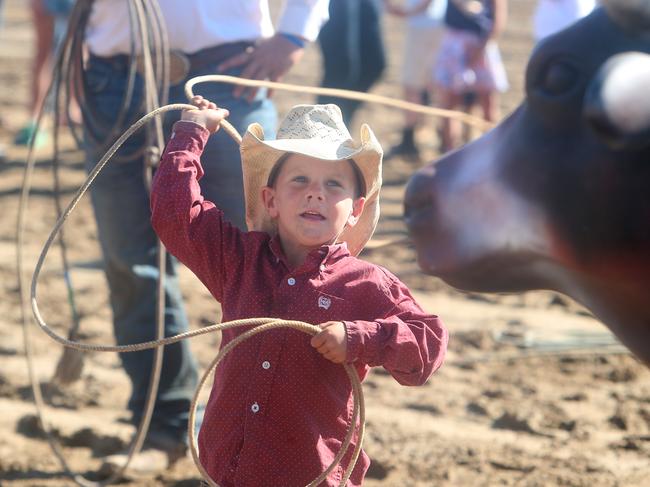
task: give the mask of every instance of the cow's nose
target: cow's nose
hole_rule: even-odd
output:
[[[432,183],[433,175],[433,168],[429,166],[415,173],[409,180],[405,191],[404,206],[404,215],[406,219],[419,210],[427,208],[433,205]]]

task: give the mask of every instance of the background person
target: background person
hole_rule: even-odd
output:
[[[435,77],[441,108],[454,109],[462,105],[464,95],[469,92],[475,93],[484,118],[495,123],[498,117],[498,94],[508,89],[508,82],[497,44],[497,39],[505,26],[507,17],[507,0],[448,0],[445,21],[446,30],[442,42],[435,70]],[[442,120],[441,137],[441,153],[458,146],[461,134],[460,121],[446,118]]]
[[[74,4],[74,0],[31,0],[30,5],[36,42],[31,75],[30,121],[19,130],[14,139],[15,145],[27,145],[35,134],[36,128],[36,118],[46,100],[47,91],[51,81],[55,53],[64,35],[68,16]],[[45,140],[45,134],[41,132],[37,136],[36,145],[41,145]],[[73,111],[79,116],[77,107],[73,104]],[[60,123],[57,119],[54,123]]]
[[[187,102],[183,84],[192,77],[220,73],[248,78],[278,80],[302,57],[305,43],[315,40],[322,24],[327,18],[327,0],[285,0],[283,12],[274,29],[267,1],[255,0],[158,0],[168,31],[170,48],[182,52],[189,62],[189,70],[169,91],[169,103]],[[157,281],[157,239],[150,223],[149,198],[144,174],[145,162],[142,153],[147,144],[142,130],[126,142],[112,162],[101,172],[90,190],[110,293],[115,337],[119,345],[151,340],[155,336]],[[86,163],[89,172],[103,155],[125,93],[130,62],[131,33],[127,0],[95,0],[84,37],[89,57],[84,75],[86,83],[85,98]],[[129,471],[152,475],[186,453],[187,422],[191,400],[197,384],[197,368],[187,341],[165,347],[161,378],[153,418],[143,451],[130,462]],[[245,226],[239,146],[223,131],[210,139],[205,149],[210,174],[201,181],[203,194],[218,203],[233,224]],[[270,134],[275,132],[276,110],[265,90],[245,89],[227,84],[208,83],[196,86],[196,92],[208,96],[230,111],[230,121],[241,134],[251,122],[259,122]],[[132,384],[132,391],[128,406],[136,425],[141,419],[151,372],[153,351],[121,354],[120,358]],[[188,329],[174,258],[168,258],[165,292],[165,335],[175,335]],[[120,135],[143,114],[138,112],[144,93],[142,79],[138,76],[129,112],[115,136]],[[102,469],[108,473],[120,467],[127,455],[119,454],[107,458]],[[175,112],[164,120],[168,128],[180,115]]]
[[[330,0],[329,20],[323,27],[318,38],[322,56],[323,77],[321,83],[321,87],[367,92],[381,78],[386,66],[386,60],[381,25],[381,0]],[[346,124],[350,124],[356,111],[361,105],[360,101],[322,95],[317,98],[319,104],[334,103],[340,107]]]
[[[404,99],[409,102],[427,104],[435,99],[433,71],[438,53],[441,39],[444,29],[443,21],[446,9],[447,0],[409,0],[404,8],[393,1],[386,0],[387,11],[392,14],[406,18],[406,33],[402,67],[400,76]],[[420,160],[419,152],[415,139],[415,132],[422,118],[421,114],[410,111],[404,111],[404,125],[400,142],[387,152],[385,159],[399,156],[415,162]]]

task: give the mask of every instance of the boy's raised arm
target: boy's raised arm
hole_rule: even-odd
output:
[[[222,119],[227,115],[227,111],[214,109],[214,105],[196,96],[193,101],[200,109],[183,112],[182,120],[175,125],[173,134],[165,150],[160,165],[153,179],[151,196],[152,226],[167,249],[198,276],[217,299],[221,298],[223,273],[222,271],[223,253],[231,237],[228,231],[231,227],[222,217],[221,211],[211,202],[204,199],[198,182],[203,175],[200,157],[210,134],[216,131]]]

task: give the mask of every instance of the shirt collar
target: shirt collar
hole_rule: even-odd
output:
[[[306,260],[300,267],[294,270],[300,272],[309,271],[322,265],[330,265],[341,259],[350,255],[346,242],[341,242],[330,245],[324,245],[317,249],[312,250],[308,255]],[[270,239],[269,246],[278,263],[281,262],[289,269],[289,266],[282,248],[279,236],[276,234]]]

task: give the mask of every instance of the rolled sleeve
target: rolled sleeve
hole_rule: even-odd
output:
[[[286,0],[284,9],[278,23],[277,30],[301,37],[311,42],[315,41],[323,24],[328,20],[329,16],[328,8],[329,6],[329,0]]]

